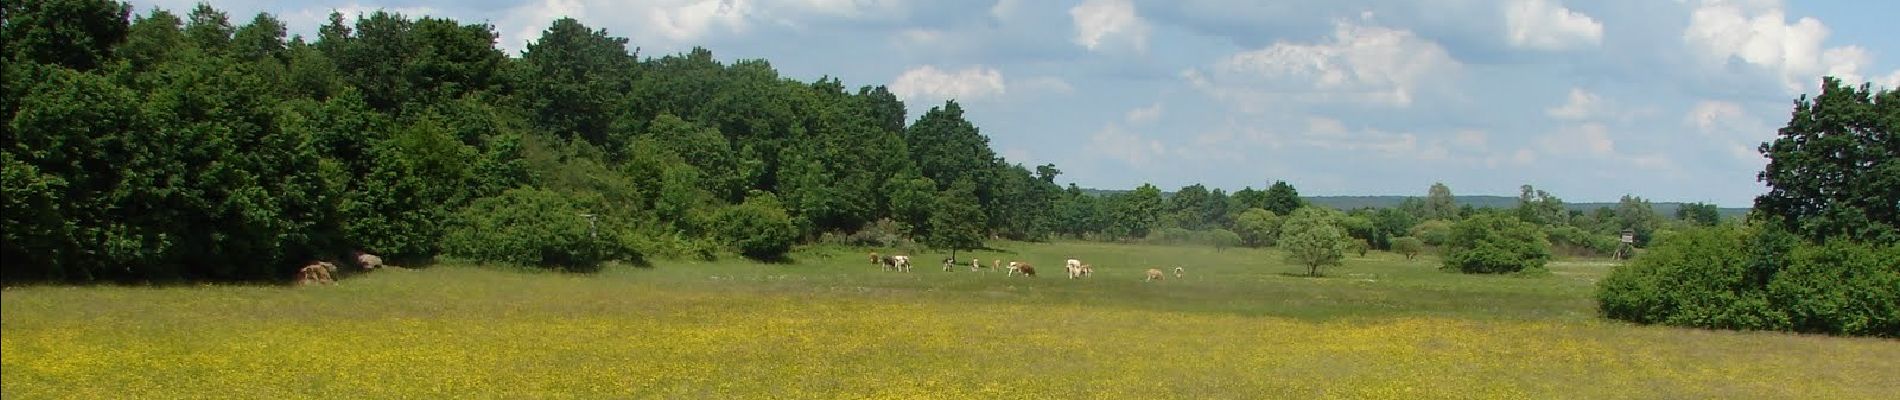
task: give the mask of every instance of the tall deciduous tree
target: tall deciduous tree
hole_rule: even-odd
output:
[[[1422,218],[1429,220],[1456,220],[1459,216],[1458,206],[1452,193],[1448,186],[1440,182],[1434,184],[1429,188],[1425,202]]]
[[[91,70],[102,65],[111,57],[113,48],[125,40],[128,30],[127,20],[131,10],[130,4],[117,1],[83,0],[38,0],[34,1],[9,1],[0,6],[0,55],[9,62],[29,62],[59,65],[83,71]]]
[[[564,137],[579,138],[606,148],[618,148],[618,143],[609,143],[609,128],[615,116],[614,110],[623,103],[630,84],[635,57],[627,48],[627,39],[609,36],[605,30],[594,30],[571,18],[561,18],[553,22],[534,43],[528,44],[520,57],[524,75],[523,89],[530,100],[531,118],[537,127]]]
[[[960,180],[941,193],[936,204],[937,208],[933,211],[929,219],[929,232],[923,243],[931,247],[950,250],[954,260],[958,250],[975,249],[983,246],[984,215],[977,202],[974,184],[967,180]]]
[[[1263,208],[1281,215],[1289,215],[1295,210],[1305,205],[1304,201],[1293,186],[1283,181],[1277,181],[1269,187],[1264,196],[1264,203]]]
[[[1770,162],[1757,177],[1769,186],[1769,192],[1756,198],[1755,206],[1762,217],[1813,240],[1822,240],[1837,237],[1900,244],[1900,89],[1892,88],[1876,92],[1866,83],[1857,88],[1842,83],[1838,78],[1828,77],[1823,80],[1820,94],[1811,98],[1804,96],[1798,99],[1789,123],[1777,132],[1777,139],[1760,145],[1759,150]]]

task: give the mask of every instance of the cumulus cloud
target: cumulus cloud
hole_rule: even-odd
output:
[[[1110,40],[1123,40],[1137,51],[1145,51],[1149,28],[1148,23],[1139,16],[1130,0],[1088,0],[1068,10],[1075,28],[1074,42],[1092,51],[1101,51]]]
[[[1604,25],[1592,17],[1566,8],[1560,4],[1547,0],[1516,0],[1506,4],[1504,11],[1507,27],[1509,44],[1517,47],[1541,50],[1562,50],[1601,45]]]
[[[1145,124],[1157,121],[1164,114],[1164,109],[1162,103],[1156,103],[1149,106],[1132,109],[1126,114],[1125,119],[1129,124]]]
[[[1221,99],[1238,103],[1245,108],[1264,109],[1266,103],[1280,99],[1303,101],[1335,101],[1405,107],[1413,102],[1416,90],[1429,79],[1437,79],[1460,70],[1462,65],[1451,57],[1441,45],[1408,31],[1375,26],[1363,26],[1343,21],[1337,23],[1332,37],[1317,43],[1306,44],[1281,41],[1265,48],[1233,54],[1204,69],[1191,69],[1181,74],[1193,87]]]
[[[1698,139],[1711,146],[1718,146],[1735,159],[1755,164],[1766,162],[1764,157],[1755,149],[1754,145],[1766,139],[1774,131],[1764,121],[1745,111],[1741,105],[1733,102],[1714,100],[1706,100],[1698,103],[1685,114],[1684,123],[1692,127],[1703,137]]]
[[[1572,88],[1569,93],[1567,102],[1562,106],[1546,109],[1546,114],[1553,118],[1569,120],[1581,120],[1603,115],[1605,111],[1604,101],[1598,95],[1581,88]]]
[[[897,96],[907,102],[919,99],[929,99],[946,100],[953,99],[968,100],[1000,95],[1006,92],[1006,85],[1002,74],[997,69],[981,66],[974,66],[954,71],[945,71],[929,65],[925,65],[906,70],[892,81],[888,88]]]
[[[1804,17],[1790,23],[1780,6],[1771,2],[1742,2],[1705,0],[1692,11],[1690,25],[1683,31],[1683,41],[1707,62],[1716,65],[1725,65],[1735,60],[1764,69],[1774,75],[1789,93],[1801,93],[1814,86],[1821,75],[1832,75],[1848,81],[1861,81],[1860,69],[1871,64],[1871,56],[1859,46],[1822,47],[1830,32],[1829,28],[1818,19]]]
[[[1085,151],[1115,159],[1135,167],[1146,167],[1151,165],[1157,157],[1167,153],[1167,147],[1158,140],[1146,138],[1115,124],[1109,124],[1092,135]]]

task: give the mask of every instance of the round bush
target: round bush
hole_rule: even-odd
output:
[[[1489,214],[1472,217],[1454,224],[1447,242],[1444,268],[1465,273],[1508,273],[1542,269],[1551,256],[1549,244],[1541,228],[1508,215]]]
[[[443,248],[448,255],[477,261],[550,268],[582,272],[597,271],[607,252],[602,232],[580,210],[558,193],[539,189],[514,189],[497,196],[476,200],[458,214],[444,239]]]
[[[742,204],[728,208],[721,213],[719,219],[722,236],[742,255],[749,258],[764,260],[782,259],[790,250],[797,238],[797,228],[775,196],[769,193],[756,192]]]

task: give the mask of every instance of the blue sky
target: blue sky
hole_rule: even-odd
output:
[[[899,0],[501,0],[236,1],[213,3],[241,24],[260,11],[273,13],[307,36],[333,8],[349,15],[380,8],[494,24],[505,49],[516,51],[555,18],[566,15],[630,40],[646,56],[674,53],[702,44],[721,59],[768,58],[782,74],[803,80],[835,75],[850,85],[885,84],[905,98],[914,116],[946,99],[957,99],[999,152],[1015,163],[1057,163],[1065,181],[1099,188],[1129,188],[1147,181],[1169,190],[1194,182],[1233,190],[1285,179],[1308,195],[1422,195],[1433,181],[1446,182],[1455,193],[1515,195],[1519,185],[1531,184],[1572,202],[1610,201],[1629,193],[1661,201],[1698,201],[1744,207],[1765,188],[1753,178],[1765,162],[1752,149],[1786,121],[1793,97],[1814,91],[1822,74],[1889,87],[1900,86],[1900,46],[1890,19],[1900,13],[1900,2],[1733,0],[1344,0],[1328,1],[1176,0],[997,1]],[[155,6],[187,12],[193,0],[134,1],[142,14]]]

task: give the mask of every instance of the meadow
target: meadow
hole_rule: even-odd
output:
[[[361,274],[329,287],[214,285],[159,287],[10,286],[0,296],[0,398],[896,398],[1580,398],[1889,398],[1900,389],[1900,341],[1637,326],[1598,319],[1590,293],[1612,264],[1587,260],[1554,262],[1549,273],[1525,276],[1470,276],[1440,272],[1430,255],[1411,260],[1381,251],[1348,259],[1319,278],[1303,277],[1275,251],[1066,242],[1052,244],[992,243],[1001,249],[962,254],[965,265],[945,273],[934,260],[942,254],[921,254],[912,273],[885,272],[867,262],[863,249],[801,249],[790,263],[660,261],[647,268],[612,266],[597,274],[567,274],[459,264]],[[1027,260],[1039,265],[1041,278],[1005,278],[1001,272],[970,272],[971,258]],[[1073,256],[1097,265],[1096,277],[1069,281],[1058,265]],[[1185,266],[1186,278],[1142,283],[1142,269]]]

